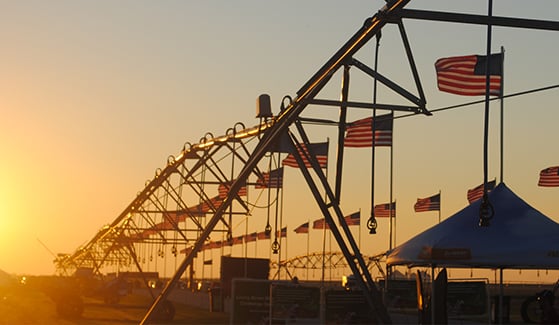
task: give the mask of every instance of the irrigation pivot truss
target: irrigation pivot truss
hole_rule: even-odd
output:
[[[372,261],[365,259],[345,220],[341,206],[344,147],[344,137],[348,123],[347,111],[354,108],[431,115],[426,106],[426,100],[402,19],[421,19],[501,26],[559,30],[558,22],[435,12],[403,9],[410,0],[390,1],[373,16],[365,20],[363,25],[296,93],[294,97],[285,96],[279,115],[263,117],[258,125],[249,128],[238,122],[221,137],[208,133],[195,144],[186,143],[178,155],[169,157],[166,166],[158,169],[153,177],[112,223],[104,227],[88,242],[69,255],[59,255],[55,262],[60,273],[69,274],[77,268],[87,267],[100,274],[106,265],[115,264],[140,271],[146,263],[143,259],[170,252],[176,256],[184,256],[171,278],[147,312],[141,323],[148,323],[157,308],[167,297],[188,267],[192,268],[195,257],[213,245],[230,245],[251,240],[251,236],[237,234],[234,226],[240,218],[250,218],[264,192],[269,197],[265,208],[269,211],[278,208],[281,186],[273,186],[271,180],[272,171],[280,169],[282,159],[287,155],[291,155],[302,174],[343,256],[344,264],[350,268],[379,324],[392,322],[369,270]],[[405,89],[355,57],[364,46],[378,35],[387,24],[397,24],[416,89]],[[350,73],[354,70],[392,90],[408,104],[402,105],[349,101]],[[330,182],[321,163],[312,150],[313,128],[306,127],[308,123],[336,127],[337,139],[331,143],[335,148],[335,160],[328,163],[336,173]],[[341,100],[320,98],[321,91],[335,76],[341,76]],[[264,234],[273,241],[272,248],[279,249],[281,229],[268,223]],[[312,114],[316,110],[337,108],[338,120],[325,120]],[[296,265],[303,261],[317,263],[315,258],[308,257],[285,261],[285,265]],[[146,247],[153,250],[146,254]]]

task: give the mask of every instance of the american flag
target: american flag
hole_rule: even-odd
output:
[[[145,230],[140,234],[142,238],[147,238],[152,235],[157,234],[157,230],[155,230],[152,226],[152,229],[147,229]]]
[[[187,217],[187,213],[183,210],[177,211],[166,211],[162,213],[163,221],[157,224],[152,227],[153,229],[162,231],[165,230],[175,230],[179,223],[185,221]]]
[[[481,198],[482,198],[484,190],[484,185],[483,183],[473,188],[468,190],[467,193],[467,197],[468,201],[470,204],[475,201]],[[489,192],[494,189],[495,185],[496,185],[496,181],[495,179],[487,183],[487,191]]]
[[[313,223],[313,229],[330,229],[328,224],[325,220],[324,218],[316,220]]]
[[[295,234],[296,233],[308,233],[309,231],[309,222],[307,222],[294,229]]]
[[[396,215],[396,202],[392,202],[392,204],[387,203],[375,205],[374,208],[374,216],[377,217],[388,217],[390,216],[395,217]]]
[[[186,220],[187,216],[187,215],[186,211],[182,210],[177,210],[179,211],[166,211],[167,217],[166,219],[169,220],[173,221],[176,223],[181,222]]]
[[[188,207],[186,210],[180,211],[185,213],[185,220],[187,215],[195,215],[193,216],[204,214],[210,211],[207,204],[201,203],[197,205],[192,207]],[[214,198],[216,201],[217,203],[217,198]],[[204,208],[205,210],[205,211],[203,210]]]
[[[321,167],[323,168],[327,167],[328,147],[328,142],[321,143],[312,143],[308,145],[308,150],[304,143],[299,144],[305,149],[303,149],[309,156],[309,152],[315,157]],[[289,154],[282,162],[283,165],[286,166],[298,168],[299,166],[293,154]],[[303,151],[298,148],[297,149],[303,160],[305,167],[310,168],[312,167],[311,163],[306,157]]]
[[[152,228],[152,229],[160,231],[174,230],[174,226],[171,223],[167,222],[160,222],[162,223],[155,224]]]
[[[215,211],[221,204],[224,201],[218,196],[211,198],[210,200],[206,202],[202,202],[201,204],[197,206],[199,212],[203,213],[207,213]]]
[[[253,232],[253,233],[245,235],[245,241],[246,243],[256,241],[256,240],[258,236],[259,235],[255,232]]]
[[[242,235],[240,236],[239,236],[232,238],[231,243],[232,245],[241,244],[243,243],[244,236]]]
[[[277,236],[275,237],[280,238],[287,237],[287,227],[282,227],[280,231],[277,231]]]
[[[360,225],[360,211],[359,211],[352,214],[345,217],[344,216],[345,221],[348,226],[356,225]]]
[[[271,236],[269,235],[272,233],[268,233],[267,235],[266,231],[262,231],[257,234],[257,238],[260,240],[266,239],[270,239]]]
[[[223,246],[223,242],[221,241],[211,241],[209,247],[212,249],[218,248],[222,248]]]
[[[348,125],[344,145],[346,147],[373,147],[373,116],[355,121]],[[375,134],[374,138],[375,142],[375,146],[392,146],[393,120],[393,113],[376,116],[374,123]]]
[[[539,176],[538,186],[545,187],[555,187],[559,186],[559,166],[554,166],[556,167],[551,167],[544,169],[540,172],[540,178]]]
[[[193,246],[191,246],[186,248],[185,248],[179,251],[180,253],[185,254],[191,254],[189,253],[193,250]]]
[[[224,183],[220,183],[218,187],[218,195],[220,199],[224,199],[226,198],[230,188],[232,184],[232,180]],[[247,189],[246,185],[242,185],[240,189],[238,191],[238,196],[247,196]]]
[[[459,56],[438,59],[435,64],[437,75],[437,82],[439,90],[459,95],[474,96],[486,94],[486,75],[485,70],[486,68],[487,56],[473,55]],[[490,95],[500,95],[501,91],[502,68],[503,62],[503,55],[499,53],[490,55]]]
[[[414,208],[415,212],[435,211],[439,211],[440,209],[440,193],[439,193],[426,198],[418,198],[416,204],[415,202]]]
[[[255,187],[256,189],[271,188],[282,188],[283,184],[283,167],[280,167],[280,168],[273,170],[268,173],[263,173],[263,178],[257,180]]]

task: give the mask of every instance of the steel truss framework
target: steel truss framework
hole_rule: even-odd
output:
[[[311,269],[315,270],[320,269],[335,269],[348,267],[347,261],[341,252],[315,252],[305,255],[297,256],[289,259],[283,260],[280,264],[276,263],[272,263],[272,267],[277,269],[281,268],[285,268],[289,274],[293,274],[296,269]],[[373,268],[376,268],[383,277],[385,276],[384,270],[380,263],[385,258],[384,254],[373,256],[367,256],[363,255],[363,258],[367,265],[367,269],[371,272]]]
[[[280,154],[287,152],[293,154],[316,202],[322,213],[341,252],[327,257],[335,264],[346,264],[355,275],[357,284],[363,291],[367,302],[379,323],[392,323],[369,271],[372,261],[378,264],[378,259],[365,259],[349,229],[340,206],[346,120],[348,110],[352,108],[379,109],[429,115],[423,90],[402,20],[406,18],[502,26],[559,30],[558,22],[444,13],[403,9],[410,0],[390,1],[374,15],[366,20],[364,24],[297,92],[295,98],[285,96],[280,113],[249,129],[238,123],[223,136],[215,137],[209,132],[196,144],[186,143],[178,156],[169,156],[166,166],[157,170],[154,177],[146,182],[145,187],[112,223],[103,228],[87,243],[69,255],[59,256],[55,261],[57,267],[64,275],[80,267],[89,267],[99,274],[104,266],[114,263],[143,270],[139,254],[145,245],[170,246],[173,254],[184,253],[184,258],[163,290],[156,298],[142,321],[146,324],[158,306],[165,300],[176,283],[206,244],[214,238],[224,238],[228,242],[234,241],[233,226],[235,216],[250,216],[258,200],[250,194],[241,194],[245,188],[257,185],[266,173],[279,166]],[[356,54],[388,24],[396,24],[400,33],[416,88],[413,92],[405,89],[355,58]],[[306,122],[330,124],[337,127],[335,170],[334,184],[330,184],[316,158],[302,150],[310,144],[309,130],[304,127]],[[400,105],[349,101],[350,69],[354,69],[389,88],[407,101],[409,105]],[[320,98],[320,92],[340,70],[342,85],[340,101]],[[310,115],[309,106],[320,108],[331,106],[339,109],[338,121],[325,121]],[[291,267],[313,267],[323,258],[312,255],[285,261],[281,264]],[[278,202],[270,199],[270,192],[278,196],[280,189],[269,189],[267,208],[277,207]],[[279,229],[272,229],[268,222],[266,231],[277,244]],[[218,196],[220,184],[227,187],[226,193]],[[280,141],[284,141],[282,150],[277,148]],[[305,161],[310,162],[311,168],[305,168]]]

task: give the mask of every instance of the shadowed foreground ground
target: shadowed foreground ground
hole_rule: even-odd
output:
[[[84,310],[82,317],[74,319],[64,319],[57,315],[55,302],[42,291],[26,286],[16,286],[5,288],[0,288],[0,324],[91,324],[138,324],[150,306],[151,298],[134,295],[123,297],[119,305],[107,305],[100,299],[88,297],[84,297]],[[228,315],[224,313],[212,313],[208,311],[185,305],[174,303],[176,314],[174,320],[168,324],[226,324],[230,321]]]
[[[134,294],[122,297],[118,304],[111,305],[105,304],[100,297],[82,297],[84,304],[84,310],[81,317],[72,319],[60,317],[57,312],[55,301],[51,298],[52,293],[46,294],[45,286],[35,285],[22,285],[14,282],[10,285],[0,285],[0,325],[7,324],[104,324],[137,324],[143,319],[153,299],[142,290],[136,290]],[[172,322],[162,323],[151,322],[155,324],[229,324],[229,314],[220,312],[209,312],[207,308],[194,307],[180,302],[195,301],[187,297],[187,292],[178,289],[171,297],[176,313]],[[520,313],[521,303],[528,297],[550,285],[542,286],[538,285],[530,286],[525,285],[521,286],[505,286],[504,294],[510,297],[510,323],[517,324],[523,323]],[[417,310],[406,310],[406,311],[391,309],[394,323],[417,324]],[[458,324],[489,323],[489,315],[474,319],[463,318],[459,319],[449,319],[449,323]],[[491,296],[498,292],[496,287],[490,286]],[[208,297],[204,295],[195,298],[200,301]]]

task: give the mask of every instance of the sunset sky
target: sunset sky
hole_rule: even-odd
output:
[[[0,151],[0,269],[10,273],[54,274],[53,253],[71,253],[122,212],[159,167],[164,167],[168,156],[177,154],[186,141],[197,142],[207,131],[220,136],[237,122],[256,126],[255,101],[259,94],[269,93],[276,113],[283,95],[293,95],[361,26],[362,22],[383,7],[384,1],[202,1],[56,1],[3,1],[0,5]],[[483,182],[483,104],[394,121],[394,197],[398,203],[396,242],[401,243],[438,222],[437,212],[414,213],[413,205],[418,198],[442,192],[442,219],[467,206],[466,191]],[[540,169],[559,165],[558,89],[505,100],[505,140],[504,181],[517,195],[554,220],[559,222],[558,189],[537,187]],[[443,93],[437,89],[434,62],[441,57],[486,53],[486,30],[484,26],[405,20],[405,25],[427,99],[428,110],[480,99]],[[509,94],[558,84],[559,33],[555,32],[495,27],[493,31],[493,53],[505,47],[505,94]],[[289,169],[285,191],[286,221],[289,231],[289,249],[295,256],[304,253],[295,247],[304,240],[291,229],[322,216],[313,201],[302,207],[296,200],[307,190],[299,172]],[[388,26],[382,33],[378,70],[401,85],[415,89],[396,26]],[[494,0],[495,15],[559,21],[559,2],[552,0],[539,1]],[[411,1],[407,8],[487,14],[487,1]],[[347,149],[345,160],[356,164],[344,171],[348,185],[370,179],[370,149]],[[499,178],[499,105],[492,103],[490,134],[489,179]],[[379,149],[377,165],[377,203],[388,203],[388,150]],[[361,245],[367,254],[376,254],[386,249],[386,221],[379,220],[379,235],[371,238],[363,223]],[[345,191],[347,213],[360,209],[365,217],[369,212],[368,191]],[[389,102],[393,95],[387,91],[379,91],[379,100]],[[329,97],[339,99],[339,86]]]

